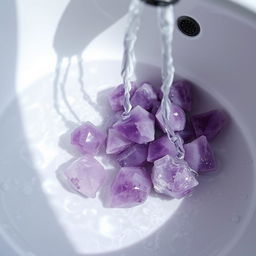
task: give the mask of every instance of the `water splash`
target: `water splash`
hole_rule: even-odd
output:
[[[128,19],[128,26],[125,34],[124,41],[124,48],[122,68],[121,74],[122,76],[125,90],[124,109],[123,117],[124,117],[128,116],[130,111],[132,108],[130,101],[130,93],[132,80],[135,79],[135,57],[134,48],[137,38],[138,31],[140,26],[140,19],[142,11],[142,4],[141,0],[132,0],[129,8]]]
[[[183,141],[180,136],[175,133],[170,125],[171,102],[169,98],[170,91],[174,78],[175,69],[174,67],[172,53],[172,46],[174,26],[174,13],[173,6],[171,5],[167,7],[158,7],[158,18],[159,26],[161,34],[162,46],[162,80],[163,80],[162,84],[161,89],[163,93],[163,98],[161,104],[161,108],[166,132],[170,140],[175,144],[177,151],[177,157],[183,160],[184,156],[184,152]]]

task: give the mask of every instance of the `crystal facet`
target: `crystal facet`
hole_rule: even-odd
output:
[[[191,89],[192,85],[191,82],[190,82],[186,80],[178,80],[173,83],[171,88],[169,97],[173,103],[179,106],[183,109],[187,111],[191,111],[192,105],[192,98]]]
[[[116,154],[121,152],[127,148],[132,142],[130,141],[119,133],[116,129],[112,128],[111,127],[108,131],[107,144],[106,149],[106,153],[109,154]]]
[[[167,155],[162,158],[154,162],[154,165],[152,173],[152,181],[156,192],[170,196],[176,198],[181,198],[190,193],[193,188],[198,185],[198,181],[195,179],[194,175],[188,165],[184,160],[178,160],[168,155]]]
[[[196,137],[194,129],[191,122],[190,118],[187,116],[186,122],[184,130],[177,132],[180,136],[183,139],[184,143],[188,143],[195,139]]]
[[[65,175],[73,188],[80,193],[85,196],[93,198],[95,197],[97,192],[103,184],[106,176],[106,172],[102,165],[94,158],[93,157],[89,155],[85,155],[85,156],[79,158],[73,162],[71,164],[67,169],[65,172]]]
[[[152,107],[150,111],[153,115],[157,115],[156,114],[161,104],[161,102],[157,100],[154,100],[152,104]]]
[[[72,132],[71,137],[71,144],[75,145],[82,152],[80,153],[88,154],[92,154],[94,155],[98,153],[101,148],[104,144],[105,143],[106,135],[90,122],[86,122],[81,126],[77,128]]]
[[[125,85],[121,84],[115,88],[112,92],[109,97],[109,102],[111,107],[114,112],[121,111],[123,110],[124,99],[124,95],[125,91],[124,86]],[[133,82],[132,85],[131,92],[130,90],[130,95],[132,96],[137,88],[138,88],[138,84],[137,84]]]
[[[196,171],[200,172],[204,172],[215,171],[217,167],[217,166],[214,154],[205,136],[201,136],[190,143],[184,145],[185,153],[185,159],[188,163],[190,167]]]
[[[167,136],[162,136],[149,144],[148,150],[148,154],[147,161],[149,162],[153,162],[165,156],[166,155],[170,155],[173,157],[175,157],[177,153],[175,145],[171,142]]]
[[[134,145],[129,147],[118,155],[117,156],[117,162],[123,167],[130,167],[143,166],[146,162],[148,151],[148,146],[144,144],[136,144]]]
[[[153,115],[145,110],[141,107],[137,106],[131,110],[130,115],[129,117],[123,120],[121,120],[116,123],[115,123],[113,127],[122,135],[131,141],[136,142],[134,143],[142,144],[147,143],[154,140],[155,129],[154,124],[155,123]]]
[[[197,138],[198,137],[202,135],[206,136],[209,141],[213,140],[222,129],[224,126],[227,120],[226,115],[223,110],[213,110],[211,111],[193,116],[191,119]]]
[[[169,124],[173,131],[181,131],[184,129],[186,121],[186,117],[184,111],[178,106],[174,104],[171,104],[170,107],[170,114],[169,118],[170,124]],[[156,119],[157,119],[160,126],[163,130],[164,131],[165,131],[165,127],[162,115],[161,107],[160,107],[157,112],[156,115]]]
[[[115,207],[122,208],[132,207],[140,204],[144,202],[147,198],[152,188],[152,184],[149,173],[144,168],[134,167],[122,167],[117,174],[115,178],[111,187],[111,207]]]
[[[133,107],[138,106],[138,105],[145,109],[146,110],[151,110],[155,101],[157,101],[157,95],[150,84],[146,83],[144,83],[137,89],[131,98],[131,103]]]

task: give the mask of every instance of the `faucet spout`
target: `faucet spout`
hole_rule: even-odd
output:
[[[148,4],[156,6],[166,6],[177,3],[179,0],[140,0]]]

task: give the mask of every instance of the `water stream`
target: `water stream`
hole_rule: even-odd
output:
[[[179,135],[175,134],[175,133],[170,125],[171,102],[169,98],[170,89],[172,85],[175,71],[173,62],[172,51],[172,45],[174,25],[174,13],[173,6],[171,5],[167,7],[158,7],[157,12],[162,44],[162,57],[163,61],[162,66],[162,84],[161,89],[163,93],[163,98],[161,104],[162,114],[166,132],[170,140],[176,145],[178,158],[183,159],[184,157],[184,153],[183,142]],[[125,90],[124,109],[123,118],[127,117],[132,108],[130,101],[131,82],[135,80],[135,62],[136,62],[134,50],[135,44],[137,39],[140,26],[140,20],[143,7],[141,0],[132,0],[129,8],[128,17],[128,24],[124,39],[124,49],[122,71],[122,76]]]
[[[134,79],[135,81],[135,62],[136,62],[134,50],[135,45],[137,38],[138,32],[140,25],[140,20],[142,11],[143,3],[139,0],[132,0],[129,8],[128,17],[128,24],[124,39],[124,52],[123,57],[122,72],[121,72],[123,80],[125,90],[124,111],[123,116],[127,116],[132,108],[130,101],[130,96],[131,84]]]

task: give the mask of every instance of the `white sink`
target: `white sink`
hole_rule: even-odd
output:
[[[213,144],[219,163],[219,172],[199,177],[200,184],[191,197],[181,200],[168,200],[162,197],[151,196],[144,205],[130,209],[106,209],[102,203],[103,193],[96,199],[86,199],[67,191],[60,183],[57,175],[74,156],[69,144],[69,133],[77,124],[77,119],[106,127],[109,113],[106,96],[109,89],[121,82],[120,71],[123,35],[126,24],[125,16],[129,0],[37,0],[27,0],[19,1],[9,0],[0,2],[0,31],[2,32],[0,57],[0,124],[0,250],[2,256],[89,256],[93,255],[106,256],[227,256],[256,255],[256,173],[255,164],[256,142],[255,94],[256,42],[256,14],[229,1],[181,0],[175,7],[176,18],[186,15],[196,19],[202,28],[198,37],[187,37],[175,27],[174,44],[174,58],[177,75],[189,79],[199,86],[195,89],[195,112],[202,112],[216,107],[225,109],[229,115],[229,126]],[[141,31],[136,47],[138,80],[151,82],[159,86],[161,58],[159,34],[156,22],[156,9],[146,5],[142,19]],[[109,172],[113,169],[109,163]]]

